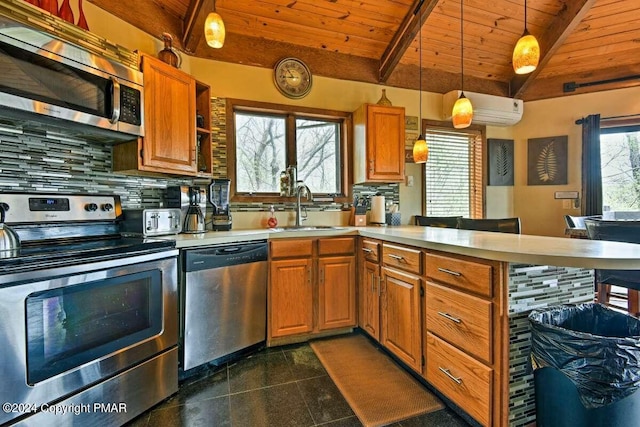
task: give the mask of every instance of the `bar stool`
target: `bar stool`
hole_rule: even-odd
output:
[[[481,219],[459,218],[457,220],[457,227],[461,229],[483,231],[501,232],[505,233],[520,234],[520,219],[517,217],[513,218],[491,219]]]
[[[640,313],[640,270],[612,270],[596,269],[596,302],[615,307],[611,302],[612,297],[625,298],[624,294],[613,292],[612,286],[626,289],[627,313],[637,317]],[[640,220],[603,220],[585,219],[585,225],[589,239],[613,241],[640,244]]]
[[[461,216],[425,216],[415,215],[415,225],[424,226],[438,227],[443,228],[457,228],[457,220]]]

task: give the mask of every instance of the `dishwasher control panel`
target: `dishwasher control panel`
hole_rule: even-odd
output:
[[[220,268],[236,265],[267,261],[268,257],[268,246],[266,240],[248,242],[217,245],[186,250],[184,252],[184,271],[188,272]]]

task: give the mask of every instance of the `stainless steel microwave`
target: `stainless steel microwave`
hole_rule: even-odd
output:
[[[143,74],[138,70],[97,55],[45,32],[35,29],[4,16],[0,16],[0,118],[7,118],[12,122],[27,123],[49,130],[53,126],[55,131],[105,140],[130,140],[144,135],[144,108]]]

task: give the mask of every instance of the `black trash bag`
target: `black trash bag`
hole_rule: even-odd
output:
[[[534,370],[545,367],[554,367],[563,373],[576,385],[582,404],[588,409],[601,407],[618,401],[634,393],[640,386],[640,320],[628,315],[613,310],[600,304],[589,303],[585,304],[557,306],[542,310],[534,310],[529,316],[532,333],[531,362]]]

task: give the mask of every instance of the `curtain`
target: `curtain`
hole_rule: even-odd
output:
[[[602,179],[600,149],[600,115],[596,114],[587,116],[581,120],[582,126],[582,192],[583,196],[582,211],[582,216],[601,215],[603,202],[602,191]]]

